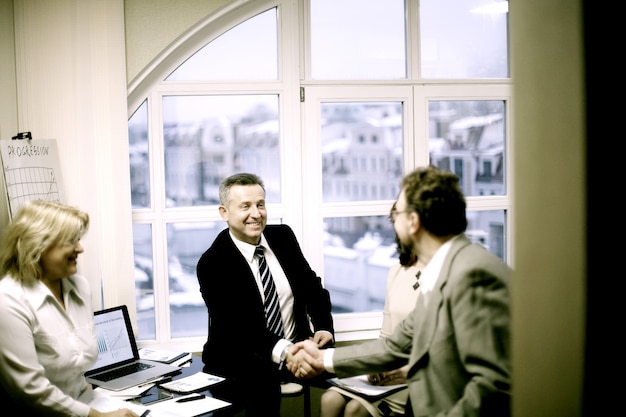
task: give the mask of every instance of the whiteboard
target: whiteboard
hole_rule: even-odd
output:
[[[50,201],[65,202],[61,172],[56,141],[55,139],[31,140],[0,140],[0,153],[7,194],[10,218],[14,216],[24,202],[37,199]]]

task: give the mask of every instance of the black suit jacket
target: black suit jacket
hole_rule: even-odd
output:
[[[197,274],[201,292],[207,307],[209,316],[208,338],[204,346],[202,358],[207,372],[220,374],[230,378],[249,377],[253,369],[262,372],[277,370],[277,365],[271,361],[271,351],[279,338],[267,329],[262,299],[250,267],[232,240],[226,228],[216,238],[211,246],[201,257],[197,265]],[[294,298],[293,312],[296,326],[296,341],[306,339],[313,334],[309,325],[309,320],[315,331],[326,330],[334,334],[330,297],[328,291],[322,287],[321,279],[310,267],[291,228],[286,225],[267,225],[264,231],[265,238],[281,265],[289,281]]]

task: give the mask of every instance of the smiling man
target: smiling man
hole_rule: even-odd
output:
[[[197,265],[197,276],[209,316],[208,336],[203,351],[204,371],[224,376],[228,379],[228,392],[219,393],[225,398],[246,408],[246,417],[259,416],[279,417],[280,413],[280,381],[290,374],[282,368],[288,349],[294,341],[311,340],[319,347],[331,346],[334,342],[334,331],[329,293],[322,286],[320,277],[311,269],[302,252],[292,229],[286,225],[267,225],[267,215],[264,183],[256,174],[240,173],[224,179],[220,185],[219,194],[220,202],[219,213],[229,227],[220,232],[210,247],[201,257]]]

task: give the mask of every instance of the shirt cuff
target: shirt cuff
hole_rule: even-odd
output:
[[[335,373],[333,365],[333,357],[335,349],[336,348],[328,348],[323,350],[324,354],[323,361],[323,365],[326,371],[330,372],[331,373]]]
[[[286,347],[291,346],[294,344],[290,341],[285,339],[280,339],[276,344],[273,349],[272,352],[272,360],[273,362],[278,364],[281,362],[280,358],[282,353]]]

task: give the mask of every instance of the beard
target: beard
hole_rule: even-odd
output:
[[[399,256],[399,260],[400,264],[405,266],[414,264],[417,260],[417,255],[413,253],[412,249],[412,245],[402,242],[400,238],[396,234],[395,240],[397,247],[397,252]]]

